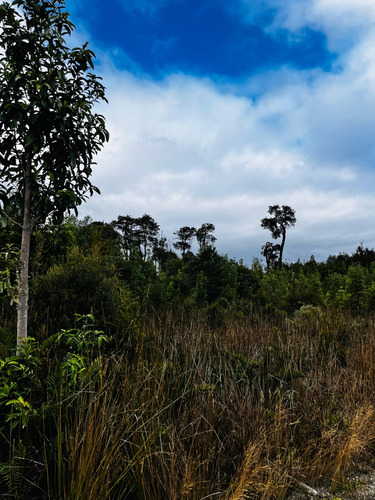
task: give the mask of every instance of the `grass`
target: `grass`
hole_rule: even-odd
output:
[[[375,433],[375,322],[373,317],[357,318],[339,311],[327,311],[278,321],[257,317],[229,322],[221,327],[211,328],[202,316],[179,318],[171,313],[147,319],[135,349],[128,352],[113,354],[102,360],[100,381],[82,386],[67,398],[55,402],[58,408],[48,426],[39,425],[39,445],[28,452],[35,465],[25,471],[22,488],[8,488],[7,493],[15,498],[117,499],[188,500],[219,499],[230,500],[255,499],[285,499],[299,481],[314,486],[323,481],[336,491],[345,483],[347,475],[360,465],[372,465]],[[4,478],[2,485],[4,493],[7,486]]]

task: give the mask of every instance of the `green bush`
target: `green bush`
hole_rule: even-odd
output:
[[[36,336],[55,333],[61,330],[72,327],[71,318],[76,314],[84,315],[93,314],[97,320],[97,326],[118,341],[138,333],[139,327],[139,305],[117,278],[115,266],[109,262],[96,249],[87,255],[75,247],[69,254],[66,261],[51,267],[46,274],[34,280],[31,296],[30,307],[30,333]]]

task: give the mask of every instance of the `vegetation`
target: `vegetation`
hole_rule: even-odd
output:
[[[92,62],[94,55],[87,47],[69,49],[65,44],[65,37],[70,35],[74,28],[65,9],[64,0],[17,0],[10,4],[5,2],[0,5],[0,154],[0,215],[3,220],[16,220],[22,229],[18,283],[18,308],[17,337],[20,342],[27,337],[28,319],[28,288],[30,240],[33,227],[50,216],[56,222],[61,221],[65,212],[76,208],[88,196],[99,190],[89,182],[94,157],[108,138],[104,117],[93,112],[95,103],[105,100],[104,88],[98,78],[90,72],[94,67]]]
[[[260,222],[281,244],[266,243],[262,249],[267,269],[256,258],[250,268],[216,252],[213,223],[203,223],[200,228],[184,226],[176,231],[173,246],[181,257],[170,248],[156,221],[148,213],[140,217],[120,216],[110,224],[62,217],[97,189],[89,182],[94,155],[108,138],[103,116],[92,113],[93,104],[105,98],[102,83],[91,73],[93,53],[86,48],[68,49],[63,38],[74,30],[62,0],[17,0],[0,4],[0,180],[0,400],[0,497],[24,500],[112,500],[285,499],[302,483],[313,486],[323,482],[335,492],[341,489],[356,468],[374,466],[375,420],[375,251],[361,246],[351,255],[341,254],[318,264],[312,256],[308,262],[282,263],[287,228],[296,224],[295,211],[287,206],[269,206],[270,216]],[[192,250],[194,237],[199,248],[195,255]]]
[[[313,257],[307,262],[284,263],[282,269],[264,268],[256,259],[250,268],[216,252],[213,238],[206,238],[196,254],[181,248],[181,258],[169,248],[156,222],[147,214],[139,218],[120,217],[111,224],[68,218],[60,225],[46,224],[33,231],[30,267],[30,338],[22,344],[21,352],[15,354],[16,311],[12,305],[16,272],[18,226],[10,224],[0,231],[0,279],[3,284],[0,308],[0,491],[4,498],[33,499],[238,499],[285,499],[302,483],[315,486],[323,483],[335,493],[348,484],[350,472],[373,465],[375,436],[375,320],[375,251],[359,246],[352,255],[340,254],[318,264]],[[212,236],[213,229],[209,223],[201,225]]]
[[[261,225],[262,227],[271,231],[272,237],[274,239],[282,238],[281,244],[272,244],[271,242],[267,242],[262,248],[262,254],[266,259],[267,267],[275,263],[277,258],[277,266],[279,270],[282,268],[283,254],[286,238],[286,230],[287,228],[295,225],[296,221],[295,212],[291,207],[284,205],[281,207],[278,205],[274,205],[269,207],[268,213],[273,216],[271,217],[261,219]]]

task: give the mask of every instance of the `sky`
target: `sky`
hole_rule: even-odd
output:
[[[146,213],[154,218],[172,245],[175,233],[182,226],[198,227],[207,221],[216,225],[217,251],[250,265],[253,258],[260,258],[261,246],[272,239],[270,232],[261,228],[260,221],[267,213],[269,205],[289,205],[296,211],[297,225],[288,230],[284,256],[287,261],[308,260],[312,254],[320,261],[340,252],[353,253],[360,243],[372,249],[375,245],[375,2],[371,0],[105,0],[66,0],[67,8],[76,27],[72,42],[80,46],[87,41],[96,55],[95,72],[102,77],[109,103],[96,109],[106,117],[110,139],[96,159],[92,181],[101,191],[80,208],[80,218],[89,215],[95,220],[109,222],[121,215],[141,216]]]

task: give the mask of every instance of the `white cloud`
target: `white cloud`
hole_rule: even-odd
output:
[[[251,21],[255,20],[253,14],[258,15],[267,8],[273,9],[274,13],[272,21],[268,27],[268,33],[280,28],[287,30],[297,38],[303,36],[303,29],[308,28],[324,32],[327,37],[328,47],[334,51],[339,51],[353,46],[366,37],[368,31],[373,31],[375,18],[375,3],[371,0],[300,0],[296,1],[272,0],[261,0],[256,3],[257,8],[248,0],[243,0],[243,6]]]
[[[307,25],[325,31],[332,46],[339,48],[340,71],[330,74],[319,70],[299,71],[288,68],[262,74],[241,85],[222,87],[207,79],[193,78],[182,74],[170,76],[158,82],[120,72],[110,65],[103,65],[104,81],[108,89],[109,107],[100,109],[107,118],[112,139],[99,156],[93,182],[101,188],[102,196],[91,199],[81,210],[82,215],[89,214],[98,220],[111,220],[122,214],[141,215],[146,212],[153,216],[170,239],[174,231],[185,224],[198,226],[204,222],[215,223],[218,251],[249,262],[252,256],[259,256],[261,246],[271,236],[260,228],[260,219],[266,215],[269,204],[287,204],[296,209],[297,224],[287,236],[286,259],[308,258],[313,253],[318,260],[340,251],[353,251],[361,240],[370,247],[375,245],[372,220],[375,209],[375,198],[372,193],[375,179],[375,149],[373,136],[375,128],[375,64],[373,53],[375,34],[369,20],[374,20],[373,1],[320,0],[292,2],[273,1],[266,3],[278,9],[273,28],[277,26],[297,32]],[[352,36],[354,29],[362,34],[357,38]]]

